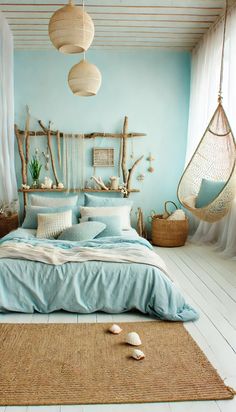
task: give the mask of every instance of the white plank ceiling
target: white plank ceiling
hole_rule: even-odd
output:
[[[95,25],[95,36],[92,46],[94,48],[120,48],[124,49],[131,48],[165,48],[177,50],[191,50],[213,23],[217,20],[224,10],[225,0],[89,0],[85,1],[86,10],[91,16]],[[48,49],[52,47],[48,35],[48,22],[53,12],[66,3],[66,0],[0,0],[0,9],[6,17],[14,35],[15,49]],[[79,6],[82,0],[76,2]]]

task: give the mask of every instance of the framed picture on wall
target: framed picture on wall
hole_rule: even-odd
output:
[[[93,166],[96,167],[113,167],[114,165],[114,148],[93,148]]]

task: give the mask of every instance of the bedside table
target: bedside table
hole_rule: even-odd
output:
[[[13,214],[13,215],[6,217],[0,217],[0,238],[4,236],[10,232],[18,228],[19,224],[18,218],[18,214]]]

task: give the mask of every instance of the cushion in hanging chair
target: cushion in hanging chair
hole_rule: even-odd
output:
[[[196,195],[191,195],[189,196],[184,199],[183,198],[183,203],[184,207],[186,205],[192,208],[195,208],[196,206]]]
[[[214,181],[202,178],[200,189],[196,200],[196,208],[200,208],[204,207],[209,204],[217,197],[224,187],[226,183],[225,181]]]
[[[227,214],[231,207],[236,191],[236,148],[233,134],[225,112],[220,101],[218,106],[203,135],[197,147],[180,180],[178,187],[178,196],[180,203],[199,219],[212,223],[221,219]],[[188,200],[196,196],[196,205]]]

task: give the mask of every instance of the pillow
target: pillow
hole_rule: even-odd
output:
[[[184,199],[184,203],[192,208],[195,208],[196,206],[196,197],[195,195],[191,195],[185,198]]]
[[[64,230],[72,225],[72,210],[67,210],[67,211],[59,213],[42,214],[38,214],[38,224],[37,235],[36,233],[37,238],[42,238],[46,239],[56,237]]]
[[[38,223],[38,214],[39,214],[60,213],[65,211],[72,210],[72,223],[74,224],[78,223],[78,216],[77,218],[78,211],[78,207],[53,207],[55,208],[49,207],[45,207],[29,206],[27,207],[26,208],[26,213],[25,218],[22,224],[23,229],[24,228],[31,229],[37,229]]]
[[[96,222],[100,222],[105,223],[106,227],[101,233],[97,235],[97,238],[103,237],[116,236],[121,236],[123,235],[121,225],[121,218],[118,216],[98,216],[96,217],[89,217],[89,219],[88,220],[95,223]]]
[[[205,179],[202,179],[201,185],[200,188],[198,195],[196,199],[196,207],[199,208],[206,206],[209,204],[217,197],[224,187],[226,183],[225,181],[213,181]]]
[[[55,197],[50,197],[39,195],[31,195],[30,198],[30,204],[33,206],[52,207],[76,206],[77,204],[78,199],[78,195],[71,196]]]
[[[97,221],[95,222],[86,222],[74,225],[69,228],[65,229],[60,235],[58,239],[62,240],[75,241],[92,240],[93,239],[102,232],[103,232],[107,225],[101,222]]]
[[[96,207],[107,206],[105,207],[118,206],[123,206],[128,205],[132,206],[133,204],[134,203],[130,200],[126,198],[105,197],[101,197],[88,194],[85,193],[84,198],[85,196],[84,204],[85,206]]]
[[[119,216],[121,219],[121,225],[123,230],[129,230],[131,227],[130,222],[130,218],[131,206],[121,206],[117,207],[81,207],[80,210],[81,215],[82,219],[80,219],[80,223],[81,222],[87,221],[89,217],[108,216]]]

